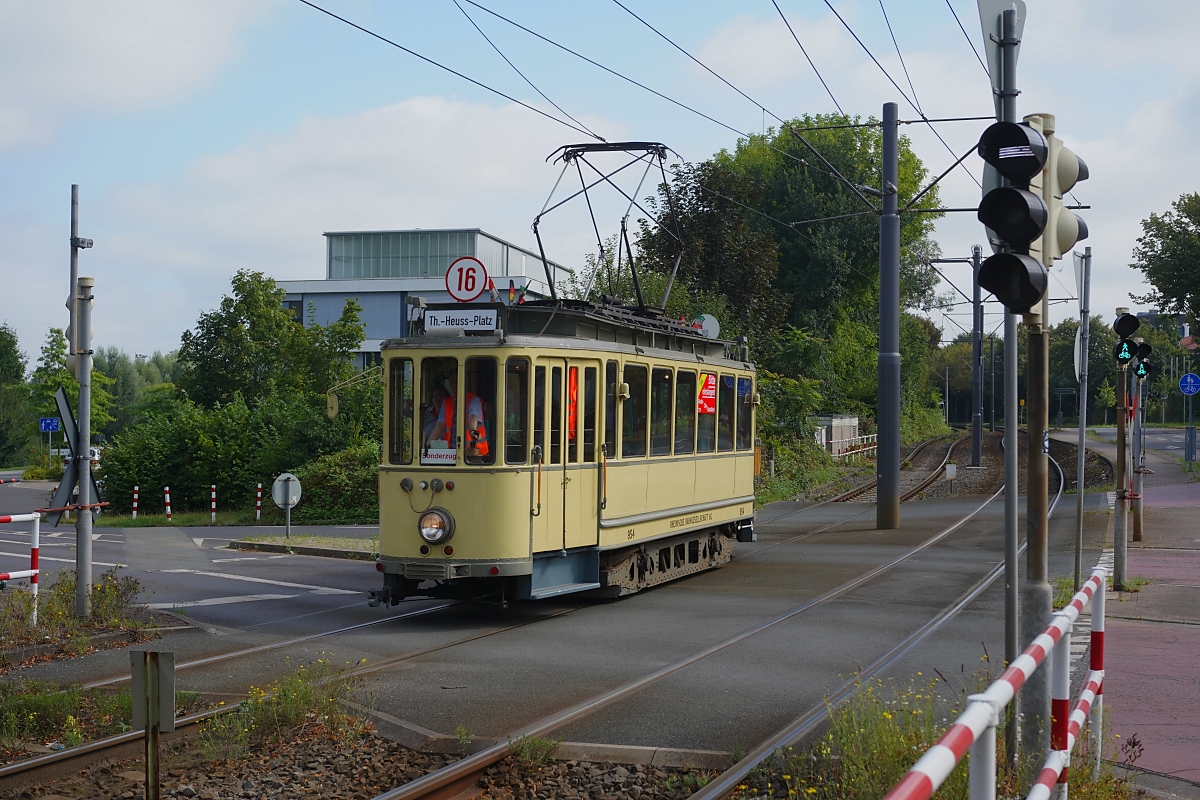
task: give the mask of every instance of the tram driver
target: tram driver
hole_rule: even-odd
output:
[[[483,403],[477,395],[469,391],[466,394],[466,417],[467,455],[486,457],[489,453],[488,437],[484,421]],[[441,411],[428,437],[428,441],[443,439],[447,442],[447,447],[452,449],[456,417],[456,400],[458,396],[457,374],[452,374],[449,379],[449,396],[442,402]]]

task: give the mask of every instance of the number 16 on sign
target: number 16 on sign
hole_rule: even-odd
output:
[[[446,288],[450,295],[459,302],[469,302],[475,300],[487,288],[488,276],[483,263],[476,258],[469,256],[457,258],[450,266],[446,274]]]

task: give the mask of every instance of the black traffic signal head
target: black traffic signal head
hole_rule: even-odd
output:
[[[1135,372],[1136,377],[1140,379],[1148,378],[1152,369],[1150,361],[1139,359]]]
[[[1139,360],[1145,360],[1152,354],[1152,347],[1148,342],[1137,342],[1137,351],[1136,355]]]
[[[1135,316],[1129,313],[1125,313],[1118,316],[1113,323],[1113,328],[1117,335],[1123,339],[1129,338],[1140,326],[1140,320]]]
[[[978,277],[980,287],[990,292],[1013,313],[1026,313],[1041,300],[1047,285],[1047,273],[1038,260],[1026,254],[1004,253],[991,256],[980,267]]]
[[[1031,178],[1040,173],[1048,157],[1048,144],[1041,132],[1024,123],[996,122],[987,128],[981,137],[978,147],[978,154],[996,169],[999,174],[1018,185],[1028,185]]]
[[[1127,339],[1123,339],[1118,342],[1113,351],[1115,357],[1119,364],[1126,365],[1135,357],[1137,350],[1137,344],[1131,340]]]
[[[1047,208],[1042,198],[1028,191],[1010,187],[1004,187],[993,190],[984,196],[978,208],[977,218],[1014,249],[1027,250],[1030,242],[1040,236],[1048,220]]]

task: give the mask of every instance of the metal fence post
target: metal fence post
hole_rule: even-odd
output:
[[[31,545],[30,568],[31,572],[30,581],[33,608],[31,618],[31,625],[36,628],[38,624],[39,559],[40,543],[40,514],[34,513],[31,519]]]
[[[1099,586],[1092,599],[1092,612],[1090,642],[1090,667],[1092,671],[1104,671],[1104,643],[1106,580],[1103,574]],[[1093,762],[1093,780],[1099,780],[1102,755],[1103,729],[1103,697],[1104,681],[1102,680],[1097,691],[1092,713],[1094,718],[1090,727]]]
[[[999,722],[999,709],[993,699],[985,694],[975,694],[967,698],[968,703],[986,703],[990,710],[990,717],[986,726],[969,750],[969,800],[996,800],[996,728]]]
[[[1063,768],[1059,776],[1057,787],[1059,800],[1067,800],[1068,788],[1067,784],[1070,755],[1068,744],[1068,729],[1070,713],[1070,656],[1071,628],[1069,616],[1060,611],[1055,613],[1055,617],[1067,617],[1067,622],[1064,632],[1054,647],[1051,657],[1051,726],[1050,749],[1063,752]]]

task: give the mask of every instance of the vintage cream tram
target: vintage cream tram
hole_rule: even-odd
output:
[[[408,336],[382,343],[385,390],[384,444],[379,474],[380,520],[378,568],[384,587],[371,592],[371,605],[394,604],[409,596],[490,597],[506,602],[590,591],[616,597],[728,562],[736,540],[753,540],[753,449],[757,400],[755,369],[744,346],[706,336],[691,326],[621,306],[559,300],[507,306],[499,303],[430,306]]]

